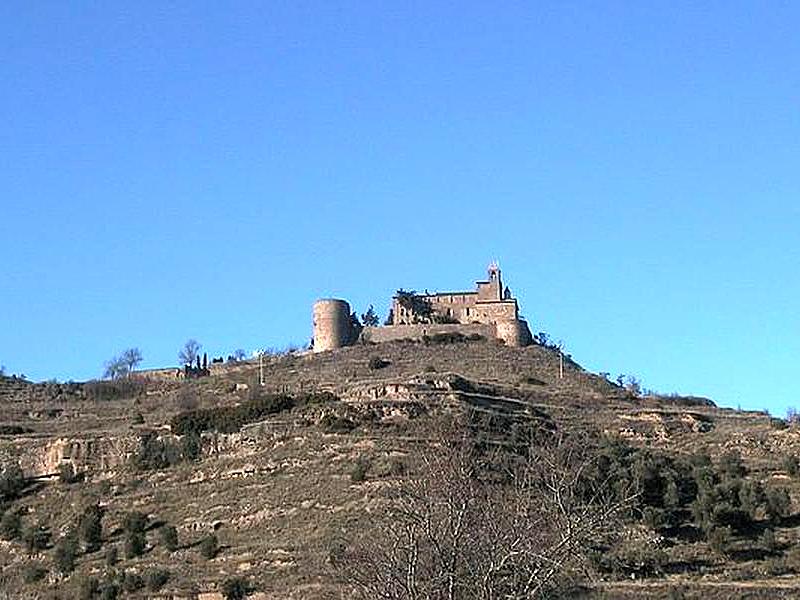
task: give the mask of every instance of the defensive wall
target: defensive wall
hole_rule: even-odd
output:
[[[457,333],[465,336],[474,335],[479,335],[491,340],[496,337],[496,327],[491,324],[417,324],[415,325],[398,325],[378,327],[365,327],[361,334],[361,341],[368,343],[380,343],[405,339],[419,340],[426,336],[429,337],[440,334],[450,334]]]

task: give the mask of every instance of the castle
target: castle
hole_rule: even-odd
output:
[[[394,296],[387,325],[360,327],[354,322],[349,304],[341,299],[320,299],[313,306],[313,351],[318,352],[354,344],[358,342],[383,342],[401,339],[419,339],[439,334],[457,333],[464,335],[478,335],[503,341],[508,346],[521,347],[532,343],[532,338],[527,323],[519,317],[519,308],[508,287],[503,287],[501,271],[496,263],[492,262],[489,266],[486,280],[476,282],[476,290],[470,291],[419,294],[401,290]]]

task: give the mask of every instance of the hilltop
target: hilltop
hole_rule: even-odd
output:
[[[347,585],[332,563],[338,547],[368,533],[385,505],[386,493],[414,471],[418,448],[431,442],[425,425],[436,416],[454,419],[463,413],[535,418],[563,431],[585,432],[670,459],[670,468],[706,454],[720,472],[726,468],[722,457],[741,456],[743,482],[757,482],[763,490],[786,489],[791,504],[770,522],[760,503],[749,529],[734,530],[722,549],[714,549],[693,521],[688,505],[675,508],[676,527],[661,527],[639,516],[626,523],[625,550],[611,567],[599,559],[580,594],[593,598],[641,597],[790,597],[800,592],[800,558],[793,551],[800,536],[797,502],[800,489],[790,464],[800,450],[800,432],[765,414],[720,408],[700,398],[641,397],[565,359],[562,379],[557,350],[536,345],[515,349],[489,339],[442,336],[432,339],[356,345],[325,352],[271,356],[263,364],[264,386],[259,385],[260,364],[250,361],[212,366],[211,376],[182,381],[168,371],[145,374],[131,381],[64,384],[33,384],[10,378],[0,379],[0,454],[5,465],[21,464],[26,486],[5,504],[5,512],[19,515],[23,529],[38,526],[51,538],[28,551],[20,540],[0,541],[0,583],[6,590],[68,598],[90,577],[103,582],[126,572],[146,576],[161,568],[170,573],[159,592],[142,590],[129,597],[189,597],[218,590],[225,579],[244,577],[263,598],[340,598]],[[55,545],[94,503],[103,509],[100,549],[77,553],[74,572],[62,577],[54,566]],[[144,554],[126,559],[124,516],[132,510],[147,514]],[[168,552],[160,536],[169,525],[178,529],[178,549]],[[201,555],[201,542],[213,533],[221,546],[211,559]],[[110,547],[118,548],[119,562],[109,567],[106,555]],[[767,524],[774,538],[769,548],[763,546]],[[202,429],[198,447],[192,447],[196,428]]]

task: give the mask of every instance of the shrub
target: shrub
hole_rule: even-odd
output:
[[[17,425],[0,425],[0,435],[20,435],[34,432],[34,430],[30,428],[24,427]]]
[[[765,552],[770,553],[774,553],[777,548],[777,543],[775,535],[774,530],[769,528],[764,530],[759,539],[759,545],[763,548]]]
[[[10,541],[19,538],[21,531],[21,519],[18,512],[14,511],[9,511],[4,513],[0,522],[0,538]]]
[[[145,587],[145,580],[138,574],[131,571],[126,571],[122,578],[122,587],[125,592],[133,593]]]
[[[175,444],[168,441],[159,439],[155,434],[149,432],[140,436],[139,444],[139,448],[132,460],[135,467],[140,470],[157,470],[166,468],[180,462],[181,458],[181,452]]]
[[[178,537],[177,530],[174,526],[166,525],[160,529],[160,535],[162,543],[169,552],[174,552],[178,547]]]
[[[127,559],[134,558],[143,554],[146,546],[146,535],[142,532],[129,532],[126,536],[124,542],[124,554]]]
[[[215,534],[210,534],[201,540],[199,547],[200,554],[207,559],[213,559],[217,554],[219,550],[218,539]]]
[[[197,433],[191,432],[182,437],[180,442],[181,448],[181,453],[184,459],[192,461],[198,460],[202,455],[202,442],[201,438]]]
[[[428,344],[442,344],[465,343],[468,339],[466,336],[458,332],[447,332],[445,333],[437,333],[430,336],[422,336],[423,343]]]
[[[734,451],[725,452],[721,457],[719,467],[720,470],[723,475],[729,478],[741,478],[746,474],[746,470],[743,464],[740,454]]]
[[[392,457],[390,460],[390,473],[395,476],[402,476],[406,474],[406,465],[403,459],[398,457]]]
[[[100,596],[101,600],[116,600],[119,595],[119,586],[115,582],[111,581],[106,581],[101,585],[100,590]]]
[[[183,411],[196,410],[199,405],[199,401],[196,388],[190,385],[184,385],[179,389],[176,400],[176,404],[179,409]]]
[[[78,542],[74,533],[70,532],[61,539],[56,545],[54,552],[54,559],[56,567],[61,573],[66,574],[71,573],[75,567],[75,562],[78,551]]]
[[[83,577],[78,579],[77,583],[78,591],[78,597],[82,600],[93,600],[98,593],[100,588],[99,581],[93,577]]]
[[[156,568],[148,571],[145,576],[147,587],[150,591],[155,592],[161,589],[170,579],[170,572],[166,570]]]
[[[75,483],[80,480],[72,463],[61,463],[58,468],[58,477],[60,482],[67,485]]]
[[[384,359],[376,356],[372,356],[369,360],[368,366],[370,370],[376,370],[384,368],[390,365],[390,361]]]
[[[247,581],[247,580],[241,577],[231,577],[224,580],[220,588],[223,595],[226,600],[243,600],[250,592],[250,586]]]
[[[184,411],[173,417],[170,422],[171,430],[178,435],[185,435],[191,433],[200,434],[204,431],[218,431],[222,433],[233,433],[239,430],[243,425],[261,420],[267,416],[289,410],[299,404],[327,400],[336,397],[328,393],[302,395],[296,399],[286,395],[267,395],[246,401],[236,406],[225,406],[213,408]]]
[[[20,466],[13,464],[3,468],[0,474],[0,500],[11,500],[16,499],[25,487],[25,478]]]
[[[789,476],[796,477],[800,471],[800,462],[795,455],[786,455],[782,461],[782,466]]]
[[[115,566],[118,562],[118,551],[116,546],[111,546],[106,549],[105,554],[105,564],[109,567]]]
[[[138,412],[133,413],[132,417],[131,418],[131,423],[135,425],[141,425],[145,423],[145,421],[144,417],[141,412],[136,411]]]
[[[788,428],[788,423],[784,419],[772,417],[769,421],[773,429],[780,430],[784,430]]]
[[[87,507],[79,518],[78,529],[80,537],[84,543],[87,552],[91,552],[99,549],[102,541],[102,519],[104,512],[98,505],[94,504]]]
[[[23,541],[29,553],[46,549],[50,543],[51,537],[49,529],[43,525],[38,525],[26,529],[23,533]]]
[[[372,462],[367,457],[359,457],[352,469],[350,476],[352,482],[361,482],[365,481]]]
[[[765,511],[768,518],[772,521],[777,521],[789,515],[791,507],[791,499],[786,489],[781,487],[769,487],[766,492],[766,502]]]
[[[644,578],[657,576],[661,574],[666,558],[663,550],[646,543],[630,541],[610,551],[595,553],[590,557],[595,568],[602,573],[607,573],[630,578]]]
[[[730,527],[725,526],[723,527],[714,527],[708,532],[707,539],[710,549],[716,553],[724,556],[727,555],[732,536],[732,532]]]
[[[145,389],[145,385],[141,382],[129,379],[118,379],[120,380],[102,381],[95,381],[84,384],[83,389],[88,399],[92,401],[107,401],[130,398],[142,394]]]
[[[47,573],[47,569],[39,563],[27,564],[23,569],[22,574],[23,581],[27,584],[35,583],[42,580]]]
[[[148,516],[141,512],[133,511],[128,513],[124,516],[122,524],[125,531],[129,533],[140,533],[145,531],[148,523]]]
[[[352,419],[335,415],[328,413],[323,416],[320,421],[321,426],[327,433],[348,433],[354,430],[358,426]]]

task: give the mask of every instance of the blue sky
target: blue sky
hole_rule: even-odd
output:
[[[548,331],[590,370],[636,374],[650,389],[709,395],[721,404],[784,413],[787,406],[798,405],[800,217],[800,5],[790,2],[344,2],[197,2],[4,2],[0,8],[0,250],[4,265],[0,295],[0,365],[34,379],[84,379],[100,376],[104,361],[129,346],[141,347],[147,367],[175,364],[181,343],[195,337],[212,354],[308,341],[312,300],[320,296],[346,297],[360,313],[372,302],[383,316],[395,289],[469,289],[496,257],[534,330]]]

